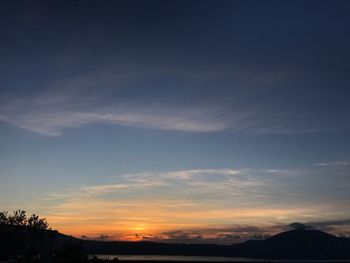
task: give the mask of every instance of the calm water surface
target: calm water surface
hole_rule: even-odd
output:
[[[205,262],[203,261],[214,262],[264,262],[263,259],[252,258],[232,257],[216,257],[194,256],[188,256],[156,255],[97,255],[98,258],[103,259],[109,259],[118,258],[119,260],[142,261],[142,260],[149,261],[200,261]],[[297,262],[310,262],[308,263],[317,262],[325,262],[323,263],[332,262],[350,262],[350,261],[346,260],[347,261],[341,260],[268,260],[268,262],[282,262],[286,263]]]
[[[161,255],[98,255],[98,258],[103,259],[110,259],[117,258],[120,260],[147,260],[162,261],[209,261],[214,262],[212,261],[219,262],[243,262],[241,261],[249,262],[247,261],[254,262],[263,262],[263,260],[262,259],[240,258],[220,257],[216,257],[194,256],[183,256]]]

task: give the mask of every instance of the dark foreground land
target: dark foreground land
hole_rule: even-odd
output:
[[[270,263],[321,263],[333,263],[350,262],[350,260],[276,260],[278,259],[272,260],[268,260],[258,259],[255,261],[225,261],[225,263],[257,263],[261,262]],[[103,259],[96,261],[87,261],[90,262],[99,262],[104,263],[102,262],[109,263],[113,262],[124,263],[175,263],[173,262],[182,263],[218,263],[218,261],[174,261],[168,260],[170,261],[150,260],[120,260],[106,259],[102,260]],[[84,262],[86,261],[68,260],[56,260],[53,262],[58,263],[79,263]]]
[[[212,257],[213,261],[219,260],[214,257],[223,257],[228,258],[237,263],[242,258],[243,263],[252,258],[251,262],[350,262],[350,239],[345,237],[338,237],[315,229],[305,228],[303,224],[295,223],[300,227],[296,229],[280,233],[264,240],[251,240],[237,244],[227,245],[203,244],[173,244],[141,241],[139,242],[103,241],[85,240],[71,237],[49,229],[47,221],[33,214],[28,218],[24,210],[17,210],[12,215],[5,212],[0,212],[0,262],[42,262],[46,263],[55,262],[113,262],[113,259],[107,260],[92,257],[91,255],[120,255],[121,261],[115,261],[129,263],[140,263],[151,262],[164,263],[173,262],[177,259],[182,262],[190,262],[200,263],[201,258],[191,258],[187,261],[187,258],[176,258],[176,256],[203,256],[206,260]],[[171,259],[166,257],[145,261],[149,258],[126,260],[121,255],[142,255],[175,256]],[[206,261],[202,263],[211,263]]]
[[[280,233],[264,240],[251,240],[241,243],[231,245],[199,244],[173,244],[149,242],[129,242],[113,241],[105,242],[79,239],[61,234],[56,231],[35,229],[25,226],[13,226],[2,225],[0,229],[0,262],[63,262],[111,262],[134,263],[172,263],[176,262],[187,263],[209,263],[218,261],[198,261],[145,260],[113,260],[113,256],[108,260],[95,258],[92,259],[89,255],[139,255],[184,256],[225,257],[232,258],[232,261],[220,261],[220,263],[237,262],[248,263],[245,259],[240,262],[240,258],[254,259],[249,262],[282,262],[306,262],[310,263],[317,262],[350,262],[350,239],[336,236],[317,230],[296,229]]]
[[[310,230],[298,229],[280,233],[265,240],[251,240],[246,242],[225,246],[221,245],[193,244],[171,244],[147,242],[108,242],[86,241],[83,244],[84,248],[92,254],[117,255],[176,255],[216,257],[251,258],[255,258],[260,262],[264,259],[283,259],[296,260],[300,259],[317,260],[332,260],[345,261],[350,259],[350,239],[339,237],[317,230]]]

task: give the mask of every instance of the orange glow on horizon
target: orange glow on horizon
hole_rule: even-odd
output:
[[[200,210],[188,212],[181,211],[173,212],[165,211],[156,206],[153,212],[149,206],[142,210],[138,210],[137,214],[131,211],[124,211],[124,215],[118,221],[118,216],[104,215],[101,210],[98,216],[86,215],[82,212],[69,217],[64,215],[56,214],[48,215],[47,218],[52,228],[56,229],[65,234],[72,235],[78,237],[84,236],[93,237],[97,237],[101,235],[108,235],[110,240],[140,241],[145,236],[158,237],[162,239],[169,238],[162,233],[170,231],[191,229],[192,230],[210,227],[238,224],[246,225],[263,226],[260,222],[268,222],[270,218],[282,221],[290,222],[294,216],[300,213],[307,213],[302,209],[273,209],[269,208],[257,209],[234,209]],[[79,209],[78,211],[90,211]]]

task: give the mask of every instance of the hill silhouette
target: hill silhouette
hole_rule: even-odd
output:
[[[339,237],[314,229],[296,229],[280,233],[265,240],[250,242],[245,242],[240,244],[232,245],[238,254],[250,257],[271,258],[307,259],[343,259],[350,258],[350,239]]]
[[[350,239],[339,237],[314,229],[296,229],[280,233],[264,240],[251,240],[241,243],[231,245],[199,244],[175,244],[151,242],[146,241],[136,242],[110,241],[94,241],[88,240],[82,241],[84,248],[91,253],[98,254],[117,254],[144,255],[180,255],[203,256],[247,257],[256,258],[283,259],[350,259]]]
[[[42,230],[38,240],[34,248],[41,253],[47,254],[55,252],[56,256],[95,254],[123,255],[177,255],[200,256],[241,257],[273,259],[325,259],[332,260],[336,259],[341,260],[350,259],[350,238],[338,237],[331,234],[310,228],[299,228],[292,230],[280,233],[264,240],[249,240],[245,242],[229,245],[205,244],[179,244],[143,241],[137,242],[115,241],[107,241],[85,240],[69,236],[50,230]],[[15,249],[18,247],[9,247],[9,237],[12,237],[16,243],[22,247],[22,243],[29,244],[33,243],[33,233],[28,231],[25,226],[3,225],[0,228],[2,235],[0,235],[0,257],[6,258],[6,250],[11,249]],[[9,233],[16,233],[10,236]]]

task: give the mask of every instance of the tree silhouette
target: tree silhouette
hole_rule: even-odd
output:
[[[11,216],[7,211],[0,212],[0,259],[13,258],[21,260],[31,261],[32,262],[37,260],[42,252],[43,243],[46,238],[47,240],[47,231],[49,226],[45,218],[41,218],[34,214],[27,218],[26,211],[25,210],[15,210]]]

